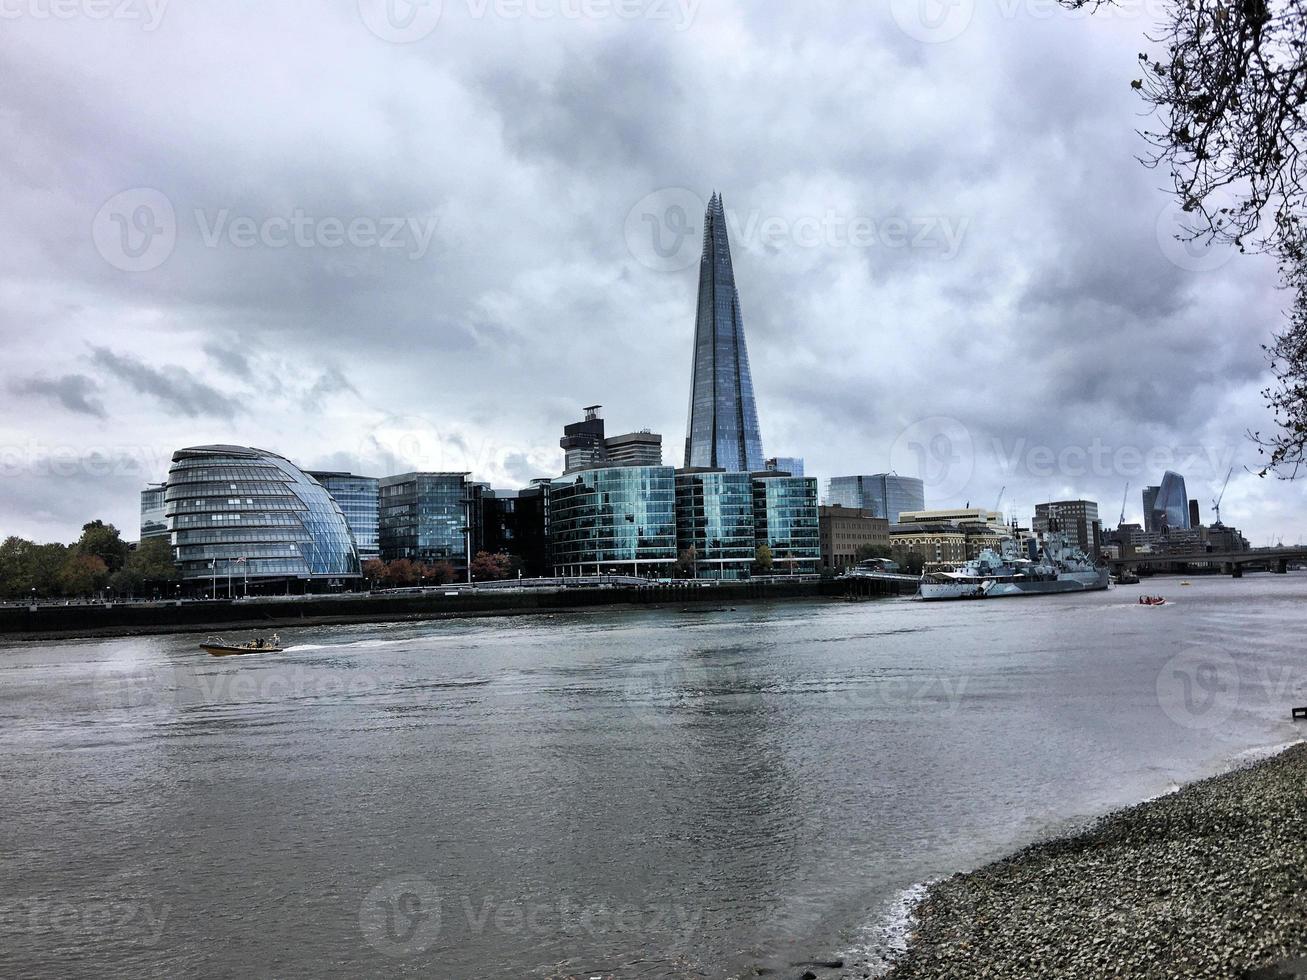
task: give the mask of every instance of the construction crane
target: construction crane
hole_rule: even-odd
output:
[[[1213,510],[1215,514],[1215,527],[1223,527],[1220,511],[1221,504],[1229,482],[1233,472],[1233,468],[1231,468],[1228,473],[1219,495],[1213,502]]]
[[[1122,507],[1118,525],[1119,527],[1125,524],[1125,515],[1127,504],[1130,484],[1127,482],[1123,496]]]

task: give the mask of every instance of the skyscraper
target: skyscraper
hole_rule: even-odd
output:
[[[738,292],[735,283],[722,197],[714,192],[706,211],[696,320],[692,382],[684,466],[750,472],[763,471],[764,459]]]
[[[1168,470],[1164,475],[1158,492],[1153,502],[1153,526],[1151,530],[1163,533],[1168,530],[1190,529],[1190,517],[1187,492],[1184,479],[1181,475]]]

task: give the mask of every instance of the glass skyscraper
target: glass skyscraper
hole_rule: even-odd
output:
[[[756,551],[753,488],[753,479],[748,473],[716,471],[687,471],[676,474],[676,522],[677,550],[683,553],[693,548],[697,578],[748,579]]]
[[[312,472],[308,474],[319,481],[340,507],[355,538],[361,561],[380,558],[379,541],[379,479],[339,472]]]
[[[662,577],[676,560],[675,472],[671,467],[613,467],[584,470],[553,481],[549,495],[549,547],[556,575],[574,575],[611,573],[642,575],[650,572]]]
[[[250,592],[276,590],[293,580],[306,590],[319,580],[332,586],[361,576],[359,553],[342,511],[322,485],[284,458],[265,451],[243,447],[216,445],[179,450],[173,455],[164,497],[175,560],[185,581],[202,584],[215,578],[235,580],[237,590],[248,580]]]
[[[738,293],[735,282],[722,197],[714,192],[706,211],[699,281],[691,391],[685,457],[685,468],[705,468],[752,472],[764,469],[764,458]]]
[[[1153,530],[1159,532],[1167,530],[1190,529],[1189,501],[1184,478],[1175,472],[1167,471],[1164,475],[1160,486],[1152,504]]]
[[[888,474],[834,477],[828,481],[827,504],[869,511],[873,516],[885,518],[892,524],[898,522],[900,513],[925,510],[924,484],[921,479]]]

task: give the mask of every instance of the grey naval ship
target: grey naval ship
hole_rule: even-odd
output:
[[[1110,573],[1068,542],[1065,535],[1055,533],[1047,536],[1042,546],[1030,556],[1022,557],[1014,540],[1003,541],[1001,554],[987,548],[975,559],[949,567],[928,571],[920,579],[918,595],[923,600],[979,599],[1107,590],[1110,584]]]

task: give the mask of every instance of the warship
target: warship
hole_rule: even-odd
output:
[[[963,563],[927,571],[920,579],[918,596],[929,601],[1055,594],[1107,590],[1110,584],[1110,573],[1068,542],[1064,534],[1054,533],[1046,536],[1042,545],[1028,556],[1022,556],[1014,540],[1003,540],[1001,554],[987,547],[977,558]]]

